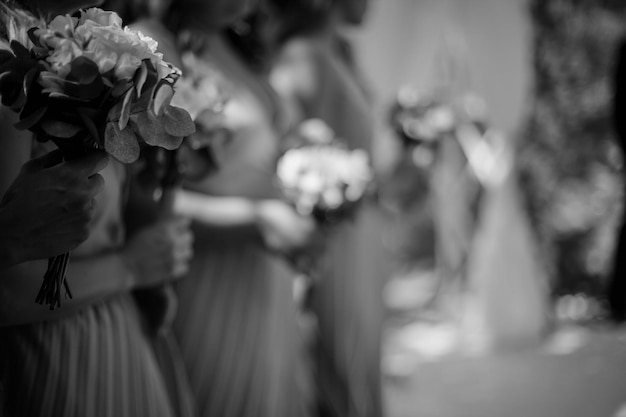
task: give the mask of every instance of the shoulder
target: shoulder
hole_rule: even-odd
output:
[[[279,93],[286,96],[309,96],[315,91],[317,82],[318,56],[319,55],[316,47],[313,42],[305,38],[297,38],[285,43],[273,68],[271,77],[272,83]]]

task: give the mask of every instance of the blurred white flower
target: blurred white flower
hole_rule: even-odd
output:
[[[330,127],[322,119],[313,118],[305,121],[301,123],[298,130],[300,135],[301,135],[312,143],[327,144],[331,142],[334,138],[334,133]]]

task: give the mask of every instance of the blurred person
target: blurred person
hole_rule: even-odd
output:
[[[45,261],[22,262],[0,272],[2,283],[0,290],[0,380],[2,387],[1,409],[3,415],[37,416],[44,415],[80,416],[93,415],[140,416],[178,416],[169,400],[163,375],[143,330],[142,318],[131,296],[131,290],[178,278],[186,273],[191,252],[191,237],[187,220],[176,218],[149,225],[130,239],[126,238],[121,213],[125,202],[126,166],[112,160],[101,172],[104,182],[103,190],[95,197],[93,220],[88,238],[73,251],[67,274],[71,282],[73,299],[65,300],[61,308],[52,310],[33,302],[46,268]],[[3,106],[1,121],[5,148],[13,151],[1,153],[0,194],[5,194],[7,184],[14,179],[21,164],[27,163],[31,155],[46,152],[47,146],[33,141],[31,132],[18,131],[12,126],[18,117]],[[41,0],[26,5],[42,14],[72,11],[73,7],[86,6],[90,4],[65,2],[67,9],[59,10],[60,3]]]
[[[175,212],[194,219],[195,255],[188,277],[178,285],[179,309],[173,328],[182,351],[199,415],[205,417],[289,417],[306,415],[306,404],[294,370],[299,364],[300,346],[292,297],[292,271],[285,258],[306,245],[314,231],[313,219],[299,215],[291,206],[282,201],[274,183],[275,162],[282,133],[288,125],[281,103],[259,68],[264,66],[265,55],[256,55],[261,44],[255,25],[260,17],[257,13],[240,19],[253,3],[245,0],[224,0],[208,2],[177,0],[168,15],[170,27],[186,43],[197,60],[215,70],[224,86],[227,101],[222,114],[223,129],[227,130],[228,140],[219,148],[219,169],[209,175],[205,173],[186,179],[175,201]],[[202,151],[198,149],[195,162],[201,161]],[[200,129],[198,135],[211,134]]]
[[[328,236],[319,279],[314,285],[310,297],[310,307],[317,317],[318,329],[314,360],[317,377],[317,413],[321,416],[383,416],[381,393],[380,350],[383,309],[382,304],[382,288],[389,271],[389,260],[383,242],[385,219],[384,213],[371,202],[366,202],[354,220],[338,225]],[[359,73],[350,45],[339,31],[343,25],[358,25],[362,23],[367,7],[367,0],[286,1],[273,0],[272,4],[282,16],[284,26],[281,35],[284,45],[270,76],[273,85],[280,94],[299,105],[301,119],[318,118],[324,120],[350,148],[363,148],[373,157],[379,156],[372,152],[377,140],[375,118],[367,87]]]
[[[613,320],[617,322],[622,322],[626,321],[626,217],[625,217],[620,228],[616,247],[614,255],[613,268],[609,281],[607,298],[609,302],[610,314]],[[613,123],[622,154],[623,160],[626,155],[626,42],[626,38],[619,43],[617,52],[616,63],[613,78],[614,93],[613,106]]]

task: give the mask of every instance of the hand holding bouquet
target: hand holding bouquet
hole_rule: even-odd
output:
[[[57,16],[50,23],[32,27],[27,30],[28,40],[9,39],[8,49],[0,50],[0,92],[2,103],[18,113],[20,120],[15,127],[34,131],[37,141],[51,141],[61,149],[66,160],[79,157],[94,149],[104,151],[123,163],[131,163],[139,157],[141,143],[175,150],[184,138],[196,129],[187,111],[169,104],[174,92],[174,85],[180,76],[180,71],[163,60],[155,41],[122,25],[122,21],[116,13],[93,8],[80,12],[80,17]],[[49,266],[36,302],[49,304],[52,309],[60,304],[61,286],[70,292],[64,277],[69,253],[49,259]],[[17,16],[11,27],[18,27]]]
[[[279,185],[284,195],[296,208],[300,214],[311,215],[321,224],[338,221],[351,215],[370,187],[373,174],[366,151],[359,149],[351,150],[336,138],[333,131],[321,119],[309,119],[300,125],[295,138],[297,145],[284,153],[280,158],[277,165],[277,176]]]

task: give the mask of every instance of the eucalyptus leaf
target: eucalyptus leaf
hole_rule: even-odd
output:
[[[120,97],[126,93],[131,87],[132,89],[132,82],[128,80],[126,80],[114,86],[110,93],[112,97]]]
[[[146,144],[153,146],[159,146],[169,150],[177,149],[182,142],[183,137],[176,137],[167,133],[159,119],[151,115],[149,111],[132,114],[130,118],[130,123],[134,130]]]
[[[37,46],[41,46],[40,44],[40,40],[38,36],[36,36],[35,32],[40,28],[36,27],[32,27],[27,31],[27,35],[29,39],[33,44]]]
[[[34,112],[23,118],[18,122],[14,124],[14,127],[20,130],[24,130],[32,128],[37,122],[39,122],[46,112],[48,108],[45,106],[37,109]]]
[[[181,108],[173,106],[167,106],[163,114],[159,119],[163,125],[164,130],[169,134],[174,136],[183,137],[189,136],[195,132],[195,124],[188,112]]]
[[[119,127],[121,130],[125,129],[127,125],[129,120],[132,103],[137,93],[135,89],[130,89],[126,94],[123,101],[122,105],[121,112],[119,119]]]
[[[147,79],[148,75],[148,69],[144,60],[142,63],[134,78],[135,88],[136,94],[137,92],[137,97],[141,97],[143,87]]]
[[[107,122],[114,122],[118,123],[121,115],[123,104],[122,100],[118,102],[117,101],[109,111],[107,117]]]
[[[82,127],[77,125],[58,120],[45,120],[41,123],[41,127],[45,133],[53,137],[64,138],[69,138],[73,137],[82,130]]]
[[[154,66],[149,59],[145,59],[141,62],[144,64],[147,71],[146,79],[142,86],[140,97],[144,95],[148,92],[152,92],[157,84],[159,80],[158,72],[156,70]]]
[[[32,68],[32,69],[28,71],[24,79],[23,85],[24,93],[27,97],[31,88],[31,87],[38,77],[40,73],[41,72],[39,68]]]
[[[156,91],[154,95],[153,105],[153,109],[154,113],[158,116],[162,115],[162,114],[165,109],[170,103],[174,93],[173,89],[168,83],[163,83],[157,87]]]
[[[0,65],[3,65],[16,58],[15,57],[14,55],[11,51],[3,49],[1,50],[0,51]]]
[[[83,123],[85,127],[91,136],[98,145],[98,146],[102,146],[101,133],[94,121],[95,119],[89,110],[82,108],[76,108],[76,112],[79,116]]]
[[[22,90],[20,87],[21,81],[15,73],[10,72],[6,72],[0,75],[0,96],[2,99],[2,104],[9,106],[13,109],[20,108],[25,103],[25,98],[19,97]]]
[[[108,122],[105,131],[105,138],[104,143],[105,151],[122,163],[131,163],[137,160],[140,154],[140,148],[135,134],[132,128],[129,126],[122,130],[119,129],[118,123],[112,122]]]
[[[15,55],[18,59],[31,59],[29,50],[23,45],[19,42],[15,40],[11,40],[10,46],[13,51]]]
[[[70,72],[68,75],[68,79],[77,81],[79,84],[88,85],[93,83],[96,79],[100,77],[99,69],[96,63],[92,60],[88,58],[83,56],[79,56],[73,60],[70,65]]]

